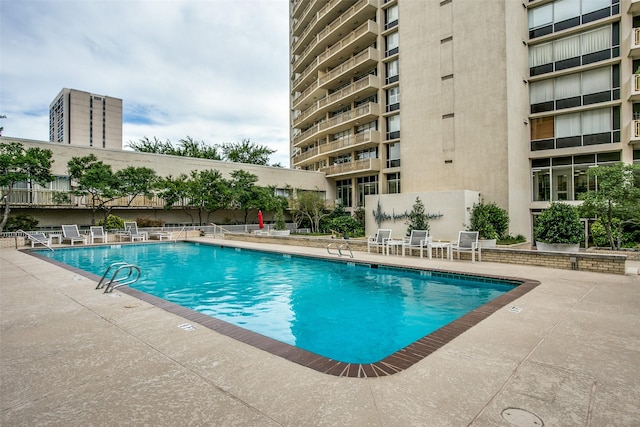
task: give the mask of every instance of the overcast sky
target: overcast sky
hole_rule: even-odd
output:
[[[270,160],[289,167],[288,144],[288,63],[288,0],[0,0],[0,114],[8,116],[0,121],[4,136],[48,141],[48,107],[55,96],[65,87],[123,99],[123,142],[136,141],[145,136],[173,142],[188,136],[212,145],[249,139],[253,142],[277,150]]]

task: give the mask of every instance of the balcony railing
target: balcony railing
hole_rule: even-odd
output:
[[[632,126],[631,139],[635,141],[639,141],[640,139],[640,119],[634,119],[632,122]]]
[[[356,161],[338,164],[325,168],[321,168],[320,171],[325,173],[329,177],[333,176],[366,172],[379,172],[381,168],[380,167],[381,161],[377,158],[371,158],[367,159],[359,160]]]
[[[368,145],[374,145],[380,143],[380,131],[366,131],[361,133],[344,138],[320,145],[304,152],[298,155],[293,157],[293,164],[298,165],[303,162],[317,156],[324,155],[331,153],[335,154],[340,152]]]
[[[379,58],[379,54],[377,49],[370,47],[332,69],[331,71],[319,79],[321,86],[349,71],[357,66],[370,60],[377,62]]]
[[[380,114],[379,110],[380,110],[379,104],[375,103],[368,103],[348,111],[321,122],[311,127],[302,133],[293,138],[293,144],[295,146],[319,133],[327,130],[347,123],[369,115],[374,115],[376,116]]]
[[[13,206],[37,206],[58,207],[62,208],[69,207],[90,208],[91,204],[86,196],[70,196],[70,200],[66,202],[61,202],[57,201],[55,195],[63,192],[55,190],[41,189],[14,189],[9,197],[10,204]],[[140,195],[133,197],[125,197],[116,199],[107,203],[105,205],[109,207],[130,208],[165,208],[164,200],[157,196],[147,197]],[[177,204],[174,206],[181,206],[181,204]]]
[[[379,77],[373,75],[369,75],[334,93],[321,99],[314,103],[297,117],[294,120],[294,125],[295,127],[317,111],[326,107],[328,107],[332,104],[344,99],[354,93],[370,87],[375,89],[379,88]]]

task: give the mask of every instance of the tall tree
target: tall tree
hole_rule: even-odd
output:
[[[192,209],[198,212],[198,224],[201,225],[209,221],[209,216],[217,210],[227,208],[231,202],[229,181],[223,178],[220,172],[216,170],[209,170],[199,171],[191,171],[190,176],[182,174],[175,178],[169,177],[160,180],[159,187],[159,195],[165,202],[165,208],[170,209],[178,204],[192,218],[192,223],[196,222],[191,214]]]
[[[293,206],[293,210],[298,212],[310,221],[312,232],[316,233],[320,231],[320,222],[323,217],[326,216],[326,201],[322,193],[315,191],[298,191],[294,200]]]
[[[2,220],[0,223],[0,233],[4,229],[10,213],[10,197],[16,184],[21,182],[25,182],[30,184],[37,183],[41,185],[45,185],[53,180],[53,176],[51,174],[52,154],[51,150],[42,149],[37,147],[29,148],[25,150],[23,145],[17,142],[0,143],[0,188],[2,188],[1,199],[5,205]]]
[[[70,192],[77,196],[87,196],[87,204],[92,210],[92,223],[95,223],[95,215],[98,210],[103,211],[105,221],[115,206],[114,202],[119,199],[120,206],[129,207],[137,196],[150,197],[157,181],[156,172],[150,168],[130,166],[115,173],[111,170],[111,166],[97,160],[95,155],[91,154],[84,157],[73,157],[68,163],[69,176],[75,183],[75,188]]]
[[[245,139],[238,143],[223,143],[221,147],[224,159],[231,162],[234,162],[261,165],[268,165],[270,155],[276,152],[268,147],[251,142],[249,139]]]
[[[260,187],[256,185],[259,177],[243,170],[236,170],[231,173],[232,178],[230,183],[232,203],[232,207],[244,212],[244,224],[248,223],[248,215],[250,210],[257,210],[262,208],[267,196],[267,191],[264,187]]]
[[[599,166],[591,168],[587,171],[588,176],[597,180],[597,188],[581,194],[579,198],[584,201],[579,211],[583,217],[598,217],[605,229],[608,240],[612,249],[621,248],[622,228],[628,224],[640,224],[640,164],[628,165],[621,163],[608,166]]]

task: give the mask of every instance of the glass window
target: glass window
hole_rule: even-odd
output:
[[[607,26],[592,31],[586,32],[581,35],[582,41],[582,54],[585,55],[591,53],[602,51],[611,47],[611,26]]]
[[[544,169],[536,170],[533,171],[533,201],[550,201],[550,171],[548,167]]]
[[[555,134],[557,138],[567,137],[581,135],[581,117],[580,113],[571,113],[573,114],[568,114],[557,116],[555,122]]]
[[[581,117],[582,121],[582,130],[585,135],[608,132],[611,132],[611,110],[607,108],[608,109],[601,109],[585,111],[583,112]]]
[[[582,14],[586,14],[595,11],[603,9],[611,5],[611,0],[582,0]]]
[[[391,7],[387,9],[386,8],[385,15],[386,17],[385,24],[389,24],[394,22],[398,20],[398,7],[399,6],[395,5]]]
[[[387,167],[391,168],[392,167],[400,167],[400,143],[387,144]]]
[[[553,4],[551,3],[540,7],[529,9],[528,14],[529,29],[541,27],[547,25],[552,24],[553,20]]]
[[[568,37],[556,40],[553,44],[553,49],[554,61],[560,61],[581,56],[580,55],[580,35],[576,36]]]
[[[396,104],[400,102],[400,89],[399,87],[395,87],[388,90],[387,91],[387,105],[391,105]]]
[[[400,116],[401,115],[397,114],[392,116],[387,117],[387,132],[399,132],[400,130]]]
[[[386,44],[387,50],[391,50],[398,47],[399,45],[399,41],[398,32],[394,32],[386,36]]]
[[[554,22],[560,22],[576,17],[580,16],[580,0],[558,0],[553,3],[553,14]]]
[[[585,72],[582,73],[582,94],[589,94],[611,90],[611,72],[609,67],[606,68],[601,68]]]
[[[361,177],[357,179],[357,193],[359,206],[364,206],[365,196],[378,194],[378,176],[373,176]]]
[[[554,137],[554,117],[546,117],[542,118],[531,119],[531,140],[549,139]]]
[[[565,76],[559,77],[555,79],[555,99],[564,99],[579,96],[581,95],[581,83],[580,74],[572,74]]]
[[[531,104],[537,104],[552,101],[554,100],[554,79],[549,79],[547,80],[532,82],[530,85],[530,100]]]
[[[553,61],[553,44],[551,42],[542,44],[529,47],[529,64],[530,68],[552,63]]]
[[[397,194],[401,192],[400,187],[400,173],[394,173],[392,174],[388,174],[387,177],[387,190],[388,194]]]
[[[394,77],[398,75],[398,61],[397,59],[386,63],[385,68],[386,66],[386,75],[387,79]]]
[[[337,180],[336,183],[336,199],[345,207],[352,207],[352,187],[351,180]]]

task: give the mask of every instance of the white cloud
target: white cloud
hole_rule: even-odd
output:
[[[213,144],[240,141],[245,138],[278,151],[270,160],[288,166],[288,90],[288,0],[126,0],[57,1],[34,0],[0,0],[0,81],[0,112],[8,117],[1,122],[6,136],[48,140],[48,106],[60,90],[65,87],[121,98],[124,110],[123,142],[154,137],[175,142],[187,136]]]

